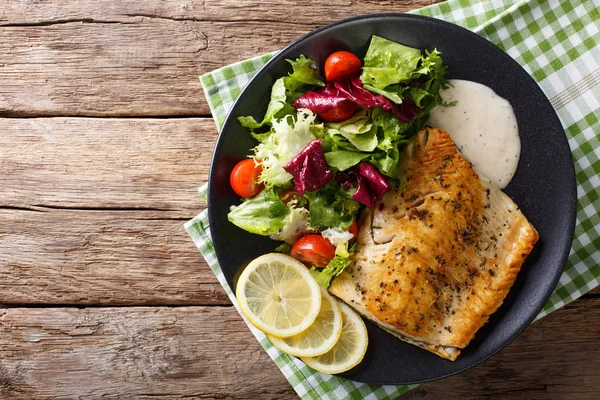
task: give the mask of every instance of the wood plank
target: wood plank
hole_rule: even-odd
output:
[[[43,399],[66,398],[125,398],[158,396],[169,399],[187,396],[198,398],[274,399],[295,397],[288,383],[251,335],[233,307],[180,307],[174,308],[130,307],[81,309],[65,308],[43,309],[8,309],[1,311],[0,332],[4,345],[0,347],[0,395],[4,398],[36,398]],[[600,298],[578,301],[537,322],[526,330],[515,342],[491,359],[474,368],[456,376],[425,384],[402,397],[408,399],[440,399],[444,398],[479,399],[555,399],[562,398],[597,399],[598,388],[597,372],[600,367],[600,349],[597,342],[600,331]]]
[[[183,228],[184,218],[169,218],[169,213],[152,211],[100,211],[43,209],[44,211],[0,210],[0,304],[117,305],[230,305],[229,300],[217,280]]]
[[[183,229],[183,223],[201,211],[205,206],[196,189],[207,180],[209,163],[217,133],[211,119],[116,119],[70,118],[0,119],[0,132],[11,132],[0,137],[0,246],[0,304],[102,304],[107,305],[174,304],[230,304],[223,290]]]
[[[366,13],[385,12],[403,12],[433,3],[438,0],[405,0],[394,2],[365,1],[357,2],[339,1],[297,2],[289,0],[273,4],[248,0],[192,1],[170,0],[164,3],[148,0],[137,2],[121,2],[106,0],[84,3],[55,1],[24,3],[17,0],[3,0],[0,9],[0,116],[159,116],[208,115],[210,111],[204,99],[198,77],[213,69],[263,53],[278,50],[307,32],[336,20]]]
[[[191,218],[197,214],[204,205],[196,189],[207,181],[210,161],[217,135],[213,120],[202,118],[167,119],[42,118],[22,119],[0,118],[0,160],[0,207],[5,206],[28,208],[32,207],[150,209],[170,211],[169,217]]]
[[[286,21],[302,23],[316,22],[330,19],[337,20],[367,13],[390,12],[404,12],[441,2],[438,0],[400,0],[396,1],[362,0],[358,2],[345,0],[281,0],[267,3],[254,0],[167,0],[159,1],[143,0],[135,2],[119,2],[112,0],[99,0],[84,4],[75,4],[56,1],[46,1],[38,3],[24,3],[18,0],[3,0],[3,12],[0,16],[0,25],[46,24],[79,19],[102,20],[113,20],[126,16],[145,16],[157,18],[180,20],[206,20],[223,22],[240,21]]]
[[[199,398],[277,399],[293,398],[294,392],[232,307],[147,308],[89,309],[79,310],[71,308],[41,309],[8,309],[0,312],[0,334],[4,341],[0,349],[0,397],[4,399],[115,398],[145,398],[156,397],[171,399],[186,397]]]

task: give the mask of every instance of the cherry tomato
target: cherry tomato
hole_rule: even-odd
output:
[[[292,247],[290,255],[309,266],[316,266],[322,268],[326,267],[329,262],[335,257],[335,246],[321,235],[317,234],[307,234],[299,239]]]
[[[331,122],[340,122],[345,120],[349,118],[353,115],[356,110],[357,106],[354,102],[348,100],[344,100],[335,107],[325,112],[318,114],[320,118],[326,121]]]
[[[258,183],[259,177],[262,171],[262,167],[259,162],[258,164],[252,159],[246,159],[239,162],[233,169],[230,175],[230,184],[235,193],[242,197],[252,197],[261,192],[264,188],[264,184]]]
[[[354,220],[350,226],[348,230],[353,236],[353,238],[349,240],[351,241],[355,241],[357,239],[358,235],[358,226],[356,220]]]
[[[337,80],[349,78],[358,73],[361,67],[361,60],[355,55],[346,51],[339,51],[331,54],[327,59],[325,63],[325,77],[328,82],[332,82]]]

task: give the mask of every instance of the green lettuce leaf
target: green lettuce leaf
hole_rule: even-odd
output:
[[[324,269],[320,269],[313,267],[310,270],[310,272],[313,277],[323,288],[327,289],[330,285],[332,279],[336,276],[340,274],[351,262],[349,257],[335,256]]]
[[[419,105],[422,109],[420,115],[429,117],[428,116],[431,110],[437,105],[448,106],[454,105],[454,103],[445,104],[439,94],[440,90],[448,88],[450,84],[448,82],[445,77],[447,67],[443,64],[440,51],[434,50],[431,52],[427,51],[422,63],[427,64],[428,76],[427,74],[428,79],[424,81],[420,89],[429,93],[431,96],[425,96],[420,99],[415,95],[419,101]],[[412,99],[416,102],[415,98]]]
[[[367,152],[371,152],[377,147],[378,141],[376,134],[377,130],[366,115],[358,118],[354,118],[343,123],[333,124],[326,124],[326,134],[331,136],[336,135],[340,135],[347,139],[354,147],[360,151]]]
[[[245,201],[228,213],[228,220],[237,226],[249,232],[265,236],[277,233],[288,221],[287,217],[290,211],[287,206],[283,203],[275,192],[271,189],[265,189],[255,197]]]
[[[289,76],[284,78],[286,89],[291,93],[296,92],[302,85],[321,86],[326,85],[320,80],[318,71],[313,60],[302,55],[295,60],[286,59],[287,62],[291,64],[293,71]]]
[[[292,246],[290,244],[283,242],[285,243],[282,243],[274,249],[274,251],[280,253],[289,255],[291,251]]]
[[[352,223],[360,206],[359,203],[351,199],[354,189],[350,192],[334,182],[330,181],[326,186],[314,192],[305,192],[305,197],[309,200],[310,214],[310,226],[320,229],[338,227],[343,230],[347,230]]]
[[[328,164],[332,167],[336,168],[341,171],[346,170],[356,165],[370,156],[370,154],[366,153],[353,151],[343,150],[338,150],[325,153],[325,157]]]
[[[410,80],[414,73],[422,57],[420,49],[411,48],[378,36],[373,35],[366,55],[364,61],[361,77],[363,84],[379,89],[385,89],[387,86]]]
[[[435,100],[435,95],[421,88],[417,87],[413,87],[407,90],[408,96],[412,99],[414,103],[422,109],[427,107],[431,100]]]
[[[274,84],[271,91],[271,99],[267,108],[267,110],[263,119],[259,124],[252,116],[241,116],[237,118],[241,125],[252,130],[257,129],[268,123],[270,124],[271,121],[279,111],[283,110],[286,105],[286,97],[285,78],[279,78]]]
[[[445,67],[442,62],[441,53],[436,48],[432,51],[425,50],[425,56],[423,57],[419,66],[413,73],[412,78],[414,79],[418,78],[423,75],[436,75],[439,71],[440,67],[442,67],[445,73]]]
[[[343,171],[363,161],[371,162],[384,174],[393,178],[397,178],[397,168],[400,154],[399,147],[408,142],[409,138],[414,130],[413,124],[402,122],[391,113],[380,108],[376,108],[360,116],[341,123],[326,123],[327,133],[323,141],[323,146],[328,164],[337,169]],[[369,131],[365,133],[355,134],[348,132],[359,132],[369,127]]]
[[[406,88],[399,85],[390,85],[384,89],[380,89],[371,85],[367,84],[363,84],[364,87],[371,92],[379,94],[398,104],[402,103],[404,96],[404,92]]]

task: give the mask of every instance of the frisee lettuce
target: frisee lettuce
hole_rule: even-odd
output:
[[[310,214],[306,208],[301,207],[297,208],[290,207],[290,212],[286,219],[285,225],[277,232],[270,235],[271,239],[285,242],[292,245],[305,233],[311,230],[309,222]]]
[[[293,72],[276,80],[272,87],[271,94],[271,98],[264,116],[261,122],[257,122],[253,116],[242,116],[238,117],[238,121],[245,127],[253,131],[267,125],[271,125],[273,120],[277,118],[281,119],[287,115],[294,114],[295,110],[290,104],[294,99],[303,94],[306,90],[300,90],[308,86],[324,86],[324,84],[320,79],[313,60],[302,55],[295,60],[286,59],[292,66]]]
[[[347,230],[343,230],[337,226],[333,228],[328,228],[321,232],[322,236],[331,242],[336,248],[335,254],[342,257],[349,257],[348,246],[349,242],[353,239],[353,234]]]
[[[309,142],[316,139],[313,126],[316,116],[309,110],[299,109],[295,117],[290,115],[280,119],[273,119],[271,130],[265,134],[255,135],[260,142],[254,149],[254,160],[260,160],[263,169],[259,179],[263,183],[268,187],[288,185],[292,179],[292,175],[285,171],[284,167],[291,161],[293,157],[300,153]]]

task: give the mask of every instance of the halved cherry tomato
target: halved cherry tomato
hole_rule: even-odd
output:
[[[307,234],[294,243],[291,250],[290,255],[300,261],[309,266],[316,266],[323,269],[335,256],[335,247],[329,240],[318,234]]]
[[[335,107],[325,112],[318,114],[320,118],[326,121],[331,122],[340,122],[345,120],[351,117],[357,109],[357,105],[353,102],[348,100],[344,100]]]
[[[261,192],[264,188],[264,184],[257,182],[262,171],[262,167],[259,162],[258,164],[252,159],[246,159],[239,162],[233,169],[230,175],[230,184],[235,193],[242,197],[252,197]]]
[[[358,227],[357,222],[355,219],[350,226],[348,230],[353,236],[353,238],[349,240],[351,241],[355,241],[357,239],[358,235]]]
[[[327,59],[324,66],[326,80],[329,82],[333,82],[337,80],[349,78],[356,74],[361,69],[361,61],[357,56],[347,51],[339,51],[331,54]]]

